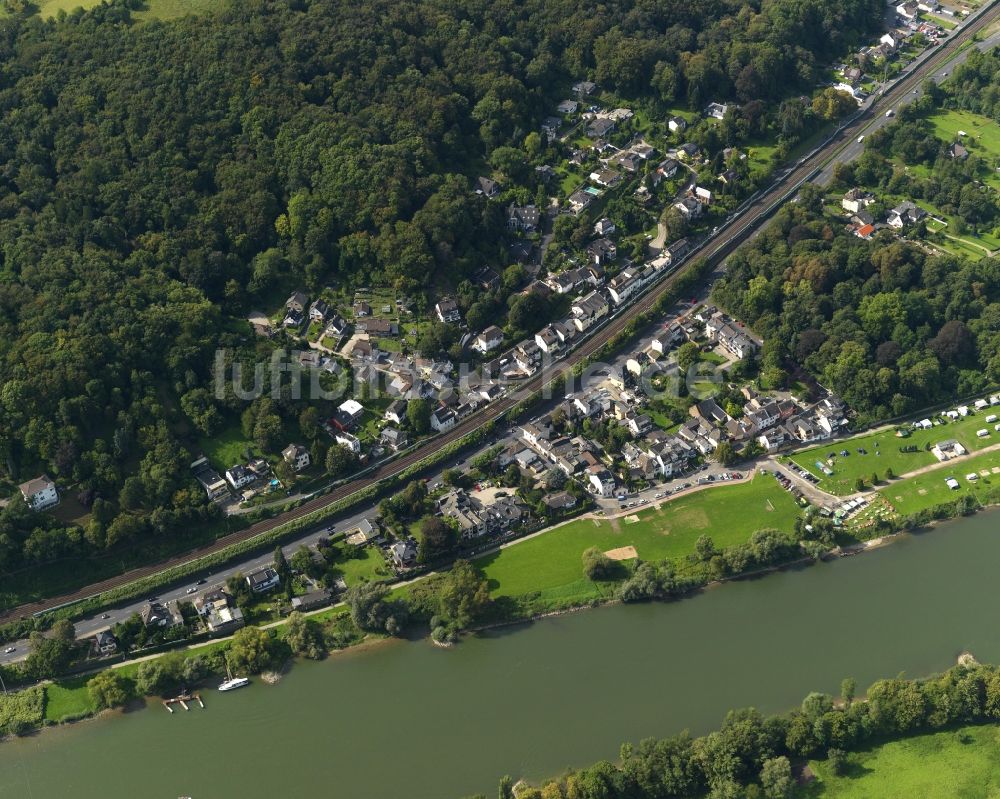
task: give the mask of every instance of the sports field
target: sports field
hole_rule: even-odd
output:
[[[611,587],[593,583],[583,576],[581,557],[586,548],[595,547],[604,552],[633,546],[639,558],[649,561],[667,558],[682,559],[693,552],[695,543],[701,535],[709,535],[718,549],[745,541],[757,530],[769,527],[789,532],[800,511],[792,497],[770,475],[758,475],[752,481],[707,489],[615,519],[578,519],[478,560],[490,582],[493,594],[517,597],[532,595],[543,605],[559,606],[598,598],[611,592]]]

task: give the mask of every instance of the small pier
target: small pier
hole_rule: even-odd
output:
[[[190,711],[189,702],[196,702],[203,710],[205,706],[199,693],[184,693],[176,697],[163,700],[162,704],[167,709],[170,714],[174,712],[173,704],[178,704],[186,711]]]

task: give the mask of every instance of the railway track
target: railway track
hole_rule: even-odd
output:
[[[670,290],[696,259],[706,259],[715,266],[746,240],[779,208],[788,201],[864,129],[876,114],[900,99],[953,58],[960,46],[1000,17],[1000,7],[994,2],[909,72],[901,77],[869,106],[793,166],[780,173],[770,188],[761,191],[742,206],[745,210],[719,228],[718,233],[687,256],[685,261],[581,344],[551,371],[543,370],[539,375],[524,382],[513,395],[505,397],[413,451],[359,479],[346,484],[280,515],[218,538],[213,543],[159,563],[135,569],[68,594],[17,607],[0,614],[0,620],[33,615],[79,601],[220,551],[235,544],[249,540],[329,506],[381,481],[396,476],[425,459],[431,454],[505,415],[524,397],[540,390],[558,375],[595,354],[634,320],[654,307],[664,293]]]

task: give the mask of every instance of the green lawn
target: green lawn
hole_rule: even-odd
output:
[[[955,799],[983,799],[1000,796],[1000,726],[969,727],[911,738],[886,744],[868,752],[851,755],[846,776],[836,777],[831,775],[825,761],[811,763],[810,767],[817,776],[816,781],[807,788],[800,789],[795,795],[804,799]]]
[[[1000,125],[987,117],[967,111],[957,110],[941,110],[928,117],[938,138],[948,142],[959,140],[958,130],[964,131],[968,136],[961,137],[962,143],[978,155],[1000,157]]]
[[[493,594],[517,597],[536,595],[542,605],[557,606],[595,599],[610,591],[610,587],[595,584],[583,577],[581,563],[582,551],[594,546],[604,551],[633,545],[642,560],[681,559],[694,551],[695,541],[703,534],[709,535],[719,548],[746,541],[753,532],[763,528],[790,530],[800,511],[792,498],[771,476],[760,475],[750,482],[705,490],[655,507],[648,507],[631,516],[611,520],[579,519],[528,540],[482,558],[479,562],[489,580]]]
[[[876,433],[860,435],[844,441],[828,442],[792,455],[791,460],[820,478],[819,488],[834,494],[843,495],[854,493],[856,479],[861,476],[867,483],[873,471],[883,478],[888,467],[897,477],[937,462],[937,458],[924,447],[948,439],[956,439],[972,452],[1000,441],[1000,435],[992,431],[992,426],[982,420],[993,411],[987,410],[947,424],[937,425],[928,430],[913,430],[908,438],[898,438],[893,428]],[[816,461],[826,462],[828,453],[838,453],[846,449],[850,454],[847,458],[836,454],[832,466],[833,476],[826,477],[816,465]],[[978,439],[974,433],[984,427],[991,429],[990,438]],[[917,452],[899,452],[901,446],[916,446]],[[930,417],[933,421],[943,418],[934,414]],[[865,449],[867,454],[857,453],[859,448]]]
[[[90,676],[63,680],[45,686],[46,695],[45,720],[51,722],[58,722],[69,719],[79,718],[93,713],[96,709],[89,695],[86,684]]]
[[[980,495],[1000,484],[1000,452],[993,452],[947,464],[943,464],[937,469],[915,477],[894,482],[879,492],[896,508],[900,514],[907,515],[956,499],[965,494]],[[959,483],[959,489],[949,489],[945,482],[947,477],[954,477]],[[972,472],[979,474],[978,480],[971,482],[965,479]],[[983,470],[990,472],[987,476],[982,475]]]
[[[220,472],[237,464],[245,462],[245,452],[248,448],[257,451],[256,443],[242,435],[240,424],[232,424],[211,438],[204,438],[199,441],[199,447],[212,463]]]
[[[188,14],[200,14],[214,11],[222,7],[224,0],[147,0],[145,9],[135,12],[135,16],[141,19],[172,19],[181,17]],[[100,5],[101,0],[43,0],[39,4],[39,14],[43,19],[56,16],[60,10],[70,12],[79,7],[87,9]]]
[[[353,586],[362,581],[372,581],[386,578],[389,574],[380,550],[374,546],[367,546],[362,551],[362,557],[348,560],[341,560],[337,562],[335,568],[340,571],[343,578],[349,587]]]

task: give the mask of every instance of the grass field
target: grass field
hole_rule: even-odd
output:
[[[362,551],[362,557],[348,560],[341,560],[336,563],[336,568],[341,574],[348,587],[353,586],[362,581],[370,581],[378,579],[384,579],[388,574],[384,559],[379,549],[374,546],[367,546]]]
[[[913,430],[908,438],[897,438],[894,428],[871,434],[860,435],[843,441],[826,442],[818,446],[795,454],[790,459],[820,479],[819,488],[834,494],[845,495],[854,493],[857,477],[868,482],[873,472],[883,478],[888,467],[897,477],[937,462],[937,458],[924,447],[948,439],[956,439],[972,452],[1000,441],[1000,435],[992,431],[993,426],[982,421],[992,410],[971,415],[963,419],[934,426],[928,430]],[[845,449],[851,454],[846,457],[836,455],[832,468],[833,476],[826,477],[815,464],[817,460],[825,462],[829,453],[839,453]],[[975,432],[984,427],[990,429],[991,436],[985,439],[976,438]],[[901,446],[916,446],[917,452],[899,452]],[[932,421],[942,420],[941,416],[931,416]],[[867,454],[859,454],[858,448],[864,449]]]
[[[603,551],[632,545],[642,560],[680,559],[693,552],[696,540],[703,534],[710,536],[719,548],[746,541],[753,532],[763,528],[790,530],[800,511],[793,500],[770,476],[760,475],[751,482],[704,490],[676,500],[642,510],[631,516],[610,520],[580,519],[481,559],[478,563],[484,570],[494,594],[517,597],[536,594],[540,604],[552,607],[599,598],[612,590],[583,578],[581,556],[586,549],[596,546]]]
[[[961,138],[963,144],[978,155],[985,158],[1000,157],[1000,125],[987,117],[963,110],[941,110],[927,117],[933,126],[935,135],[946,142],[959,141],[958,131],[963,131],[968,135]]]
[[[144,19],[158,19],[165,20],[178,18],[190,14],[201,14],[211,12],[223,7],[225,0],[147,0],[145,9],[134,13],[137,18]],[[43,19],[56,16],[62,10],[68,13],[78,8],[89,9],[99,5],[102,0],[43,0],[39,4],[39,14]]]
[[[811,785],[796,792],[798,799],[954,799],[983,799],[1000,796],[1000,726],[965,727],[967,728],[916,737],[883,745],[871,751],[850,756],[849,767],[846,775],[839,777],[831,776],[825,762],[811,763],[811,768],[818,778]]]
[[[892,483],[880,492],[900,514],[907,515],[957,499],[966,494],[981,495],[1000,484],[1000,471],[993,473],[994,469],[1000,470],[1000,452],[991,452],[949,464],[943,464],[938,468],[925,474]],[[954,477],[959,483],[959,489],[951,489],[944,483],[947,477]],[[979,474],[978,480],[971,482],[966,479],[966,475],[973,472]],[[988,476],[981,475],[983,471],[989,472]]]
[[[79,718],[93,713],[96,709],[86,688],[86,684],[90,676],[63,680],[58,683],[49,684],[45,686],[47,700],[45,710],[45,721],[57,723],[69,719]]]

